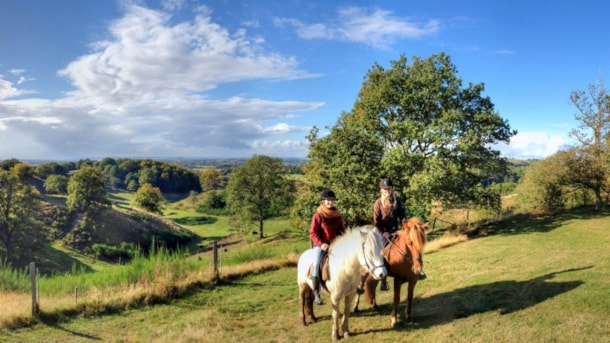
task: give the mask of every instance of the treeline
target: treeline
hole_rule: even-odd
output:
[[[105,158],[98,160],[82,159],[76,162],[49,162],[30,167],[26,173],[44,180],[53,175],[67,177],[72,173],[85,167],[93,167],[101,170],[107,178],[107,186],[114,189],[122,189],[135,192],[141,185],[150,184],[166,194],[187,193],[191,191],[201,192],[201,187],[198,175],[189,169],[178,165],[150,159],[122,159]],[[0,168],[8,171],[23,162],[14,158],[0,162]]]

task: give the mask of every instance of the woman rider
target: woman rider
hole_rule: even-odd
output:
[[[373,217],[374,225],[389,243],[391,235],[396,232],[399,227],[401,227],[402,220],[406,217],[406,213],[404,205],[396,196],[393,190],[393,185],[392,180],[388,178],[385,178],[380,181],[380,197],[375,201],[373,213]],[[385,291],[389,290],[386,278],[383,278],[381,282],[380,290]],[[424,279],[426,275],[422,272],[419,279]]]
[[[328,250],[329,246],[336,238],[344,233],[345,229],[341,215],[335,206],[335,195],[333,191],[329,189],[324,189],[321,193],[321,202],[316,211],[312,217],[310,229],[310,235],[313,245],[315,259],[312,266],[312,280],[316,305],[322,305],[323,303],[320,297],[320,279],[319,272],[320,260],[323,254]]]

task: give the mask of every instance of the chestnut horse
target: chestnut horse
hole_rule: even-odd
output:
[[[328,273],[322,273],[324,283],[322,289],[329,294],[332,306],[332,319],[333,323],[331,336],[333,340],[339,340],[339,310],[340,302],[344,299],[343,315],[341,323],[344,338],[348,338],[350,334],[348,324],[348,319],[362,271],[366,270],[372,279],[376,280],[385,277],[387,273],[382,254],[383,246],[383,238],[374,227],[363,227],[349,230],[344,234],[335,239],[331,244],[328,251]],[[302,324],[306,326],[306,315],[310,316],[313,322],[317,321],[313,311],[313,287],[311,277],[311,267],[315,254],[313,249],[308,249],[300,257],[298,261],[297,280],[301,305],[301,314]]]
[[[412,321],[411,312],[414,290],[422,270],[422,260],[424,248],[427,238],[426,233],[429,223],[424,223],[416,217],[413,217],[408,220],[403,219],[402,223],[403,229],[397,232],[395,238],[385,247],[383,252],[389,276],[393,277],[394,282],[393,287],[394,292],[392,313],[391,314],[391,323],[392,327],[396,328],[398,324],[397,313],[397,308],[400,301],[400,293],[402,284],[407,282],[408,286],[405,313],[405,322]],[[375,292],[378,281],[367,275],[364,286],[366,300],[372,305],[374,309],[378,308],[376,303]],[[358,311],[359,295],[355,298],[355,304],[354,311]]]

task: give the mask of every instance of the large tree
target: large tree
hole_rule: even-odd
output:
[[[286,213],[293,200],[294,184],[286,178],[285,171],[281,159],[261,155],[257,155],[248,160],[243,166],[235,168],[229,177],[227,188],[227,202],[231,222],[243,232],[253,223],[258,223],[259,238],[264,238],[263,225],[265,219]]]
[[[84,166],[70,177],[68,184],[68,191],[67,206],[72,211],[86,212],[99,206],[105,206],[110,205],[105,188],[105,177],[102,171],[95,167]]]
[[[31,185],[21,182],[18,176],[6,171],[0,169],[0,260],[8,259],[15,266],[27,263],[24,259],[41,244],[43,237],[42,233],[43,225],[39,218],[41,211],[40,201],[39,196]]]
[[[578,127],[571,130],[570,134],[579,144],[573,148],[573,157],[568,161],[572,167],[567,175],[566,183],[593,191],[596,199],[596,208],[599,209],[603,206],[602,193],[610,191],[610,96],[599,79],[596,84],[589,85],[588,90],[576,90],[571,93],[570,99],[578,111],[574,118],[579,122]]]
[[[507,173],[507,162],[493,146],[500,142],[507,143],[516,132],[511,130],[508,122],[499,115],[490,99],[483,95],[485,85],[470,83],[464,88],[448,55],[441,53],[425,59],[414,57],[410,66],[404,54],[387,69],[376,64],[368,71],[352,111],[342,114],[327,136],[318,139],[318,128],[314,129],[309,137],[310,145],[309,159],[304,169],[309,183],[309,193],[301,196],[307,199],[316,199],[310,194],[319,192],[322,188],[331,187],[336,192],[345,220],[352,224],[371,221],[373,200],[378,196],[378,181],[384,177],[392,178],[411,215],[425,216],[434,202],[449,206],[466,203],[499,207],[499,195],[481,185],[486,178]],[[308,202],[299,202],[304,206],[312,207]],[[294,213],[307,213],[302,208]]]

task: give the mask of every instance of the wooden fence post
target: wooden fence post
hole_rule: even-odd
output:
[[[32,301],[32,315],[33,317],[37,317],[38,313],[37,292],[36,281],[36,271],[35,262],[31,262],[29,265],[30,279],[31,283]]]

